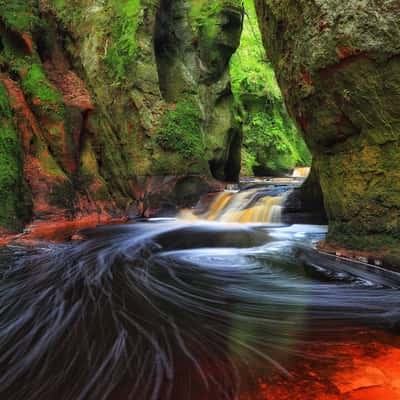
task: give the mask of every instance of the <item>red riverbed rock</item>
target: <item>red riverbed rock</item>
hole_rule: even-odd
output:
[[[337,345],[323,346],[319,345],[315,350],[321,360],[295,364],[289,371],[293,378],[287,378],[277,374],[270,376],[260,376],[256,379],[258,388],[242,393],[239,400],[400,400],[400,346],[399,338],[379,331],[371,331],[359,338],[359,343],[351,343],[351,337]]]
[[[9,234],[0,231],[0,245],[5,245],[14,242],[30,244],[34,244],[39,241],[58,242],[64,242],[70,240],[83,240],[86,238],[79,231],[86,228],[93,228],[101,224],[115,224],[124,223],[128,220],[125,218],[113,218],[106,214],[93,214],[74,220],[69,220],[61,218],[56,221],[35,221],[26,227],[24,233],[18,234]]]

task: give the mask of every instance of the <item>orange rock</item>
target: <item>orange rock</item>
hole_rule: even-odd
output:
[[[34,49],[34,46],[33,41],[31,35],[30,35],[26,33],[22,33],[21,36],[21,37],[26,45],[30,53],[33,53]]]
[[[341,60],[348,58],[348,57],[353,56],[359,53],[360,51],[359,49],[343,46],[344,47],[336,48],[336,51],[338,55]]]
[[[320,360],[314,360],[298,362],[289,369],[293,378],[287,378],[278,374],[272,375],[268,372],[264,372],[252,389],[247,389],[240,395],[240,400],[400,400],[400,343],[397,337],[378,331],[365,331],[364,335],[357,338],[359,343],[351,343],[342,338],[338,338],[338,344],[325,346],[320,344],[315,348],[311,345],[309,349],[304,348],[305,353],[309,350],[318,355]]]

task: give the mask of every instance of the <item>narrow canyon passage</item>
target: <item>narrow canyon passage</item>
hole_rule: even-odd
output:
[[[0,0],[0,400],[400,400],[400,0],[28,0]]]

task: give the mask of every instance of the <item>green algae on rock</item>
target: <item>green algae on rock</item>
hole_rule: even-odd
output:
[[[191,186],[198,182],[200,192],[204,192],[204,182],[211,182],[213,176],[219,179],[236,180],[240,169],[241,130],[234,118],[228,66],[230,57],[238,46],[242,27],[243,11],[240,0],[197,1],[187,0],[108,0],[0,1],[0,67],[6,91],[4,95],[10,106],[4,127],[9,137],[14,132],[13,145],[16,151],[4,150],[5,162],[12,164],[3,171],[2,182],[5,194],[10,182],[17,182],[5,201],[0,226],[12,227],[4,218],[8,213],[11,221],[16,221],[17,210],[8,210],[16,196],[22,198],[14,204],[35,217],[50,218],[55,215],[73,216],[87,213],[109,211],[122,212],[136,204],[137,208],[153,207],[146,199],[149,179],[140,177],[177,177],[171,180],[171,198],[178,199],[174,188],[185,176],[202,175],[202,180],[191,179]],[[18,191],[31,193],[33,204],[24,201]],[[163,197],[168,198],[167,189],[163,185]]]
[[[357,243],[360,248],[368,248],[375,243],[381,248],[394,248],[400,243],[400,177],[399,173],[400,157],[399,147],[400,131],[400,23],[398,2],[391,0],[359,2],[290,0],[282,2],[271,0],[255,0],[265,46],[273,64],[290,113],[296,120],[313,155],[314,166],[318,175],[330,224],[329,239],[347,246]]]
[[[26,188],[23,178],[22,152],[20,147],[18,133],[14,125],[10,106],[8,102],[8,96],[3,84],[0,82],[0,227],[10,230],[21,228],[29,215],[27,208],[29,208],[29,199],[27,193],[25,192]]]
[[[37,4],[38,2],[34,0],[0,0],[0,12],[1,18],[4,24],[9,28],[16,31],[20,32],[24,32],[28,33],[33,31],[40,24],[40,20],[37,14],[38,9]]]

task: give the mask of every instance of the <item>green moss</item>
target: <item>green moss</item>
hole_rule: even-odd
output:
[[[87,138],[84,142],[82,150],[80,159],[81,161],[81,169],[88,173],[90,173],[94,175],[99,176],[98,168],[98,164],[93,150],[91,141]]]
[[[156,152],[153,156],[151,165],[148,170],[149,174],[158,176],[161,175],[188,175],[188,159],[184,157],[179,153],[167,152]],[[208,173],[208,167],[207,163],[202,160],[198,159],[199,160],[190,160],[190,174],[199,174],[204,175]]]
[[[239,45],[242,17],[242,0],[191,0],[190,21],[195,35],[198,39],[201,59],[207,66],[209,75],[214,75],[223,72],[232,54]],[[232,16],[236,14],[236,19]]]
[[[93,150],[91,141],[87,138],[84,143],[81,154],[81,159],[80,172],[86,179],[86,187],[82,187],[81,190],[90,190],[90,197],[95,201],[109,201],[111,198],[110,193],[105,182],[103,178],[100,174],[97,160],[95,154]],[[95,191],[92,191],[90,186],[95,182],[97,183]],[[85,179],[82,180],[85,182]]]
[[[80,173],[74,176],[70,179],[67,179],[53,187],[49,195],[49,203],[57,207],[70,211],[74,211],[77,198],[78,194],[87,194],[87,191],[91,184],[93,183],[94,179],[93,175],[81,171]]]
[[[91,193],[90,194],[90,195],[94,202],[95,201],[100,201],[105,202],[110,201],[112,197],[111,196],[109,191],[106,185],[99,187],[97,190]]]
[[[338,237],[342,234],[345,239],[341,240],[349,242],[351,237],[366,237],[372,235],[388,235],[394,237],[398,237],[400,233],[400,215],[399,211],[400,197],[400,173],[398,169],[399,161],[400,143],[389,142],[384,145],[365,146],[357,149],[336,154],[319,155],[314,159],[319,172],[320,181],[324,194],[324,201],[326,210],[332,222],[331,234],[332,238]]]
[[[195,0],[192,4],[190,15],[192,21],[192,25],[196,31],[200,34],[205,42],[205,44],[211,46],[215,41],[217,35],[219,31],[218,29],[218,25],[215,21],[215,18],[217,18],[218,14],[222,9],[221,1]]]
[[[266,56],[257,20],[253,0],[245,0],[244,4],[246,12],[240,46],[232,58],[230,64],[230,71],[233,91],[237,105],[237,119],[240,119],[243,125],[243,145],[242,156],[243,173],[252,174],[256,171],[261,174],[291,170],[294,166],[309,166],[311,162],[311,156],[304,142],[288,114],[272,67]]]
[[[113,0],[110,2],[115,14],[109,40],[106,47],[106,53],[104,57],[104,61],[109,75],[119,84],[129,77],[129,74],[132,73],[132,64],[137,51],[136,33],[139,25],[139,20],[141,9],[141,5],[140,0]]]
[[[56,91],[47,78],[41,66],[34,63],[28,67],[26,72],[24,71],[21,84],[25,94],[27,95],[34,107],[39,113],[39,114],[51,117],[56,120],[62,118],[64,114],[64,108],[61,94],[57,91]]]
[[[52,176],[63,177],[65,177],[65,175],[58,164],[48,150],[46,145],[43,143],[41,143],[40,149],[38,149],[37,155],[40,162],[40,164],[46,173]]]
[[[248,151],[246,147],[242,147],[241,158],[241,164],[242,162],[241,174],[245,176],[249,176],[254,174],[254,173],[253,169],[256,164],[257,166],[257,160],[256,155],[249,151]]]
[[[307,166],[311,165],[311,156],[308,149],[293,123],[288,115],[284,105],[282,99],[265,96],[258,97],[254,96],[242,95],[240,100],[243,112],[243,134],[244,138],[242,155],[245,169],[248,173],[252,170],[258,169],[262,173],[266,173],[283,171],[287,171],[296,166]]]
[[[247,152],[255,156],[256,162],[253,167],[261,167],[271,171],[287,171],[297,165],[309,165],[310,161],[306,154],[301,154],[297,147],[296,138],[297,132],[291,122],[283,118],[281,110],[275,105],[267,112],[263,111],[259,112],[250,112],[248,115],[244,125],[244,146]]]
[[[84,8],[81,0],[53,0],[52,5],[56,13],[57,17],[63,28],[73,31],[78,26],[84,21]],[[84,29],[83,25],[80,29]]]
[[[22,157],[18,135],[13,123],[11,110],[8,100],[7,93],[3,85],[0,82],[0,226],[7,229],[12,230],[20,228],[22,220],[25,219],[28,213],[26,209],[23,179]]]
[[[396,231],[384,233],[378,232],[371,232],[367,235],[363,229],[357,229],[357,227],[350,223],[345,223],[334,221],[330,221],[329,228],[329,232],[327,236],[327,241],[335,245],[355,250],[377,251],[386,250],[398,250],[400,246],[400,228]]]
[[[272,97],[281,98],[281,92],[277,83],[273,69],[268,61],[262,41],[262,39],[258,24],[255,10],[253,0],[244,0],[245,14],[239,48],[232,57],[230,65],[230,69],[233,93],[237,96],[242,93],[254,93],[263,94],[267,92]]]
[[[40,20],[38,16],[37,1],[33,0],[0,0],[0,17],[7,27],[13,30],[21,32],[30,32],[34,31],[36,27],[40,25]]]
[[[175,110],[169,110],[162,120],[161,126],[157,133],[157,143],[165,150],[178,153],[188,159],[201,158],[204,152],[203,135],[201,127],[202,121],[200,110],[191,101],[179,101],[176,105]]]
[[[74,186],[70,180],[66,180],[59,184],[54,186],[49,194],[49,203],[54,206],[57,207],[68,210],[73,210],[75,204],[76,194]]]
[[[204,34],[210,38],[214,39],[217,32],[215,30],[220,24],[216,24],[213,20],[223,9],[232,8],[242,8],[242,0],[191,0],[190,16],[193,27],[198,30],[202,30],[204,27]]]

